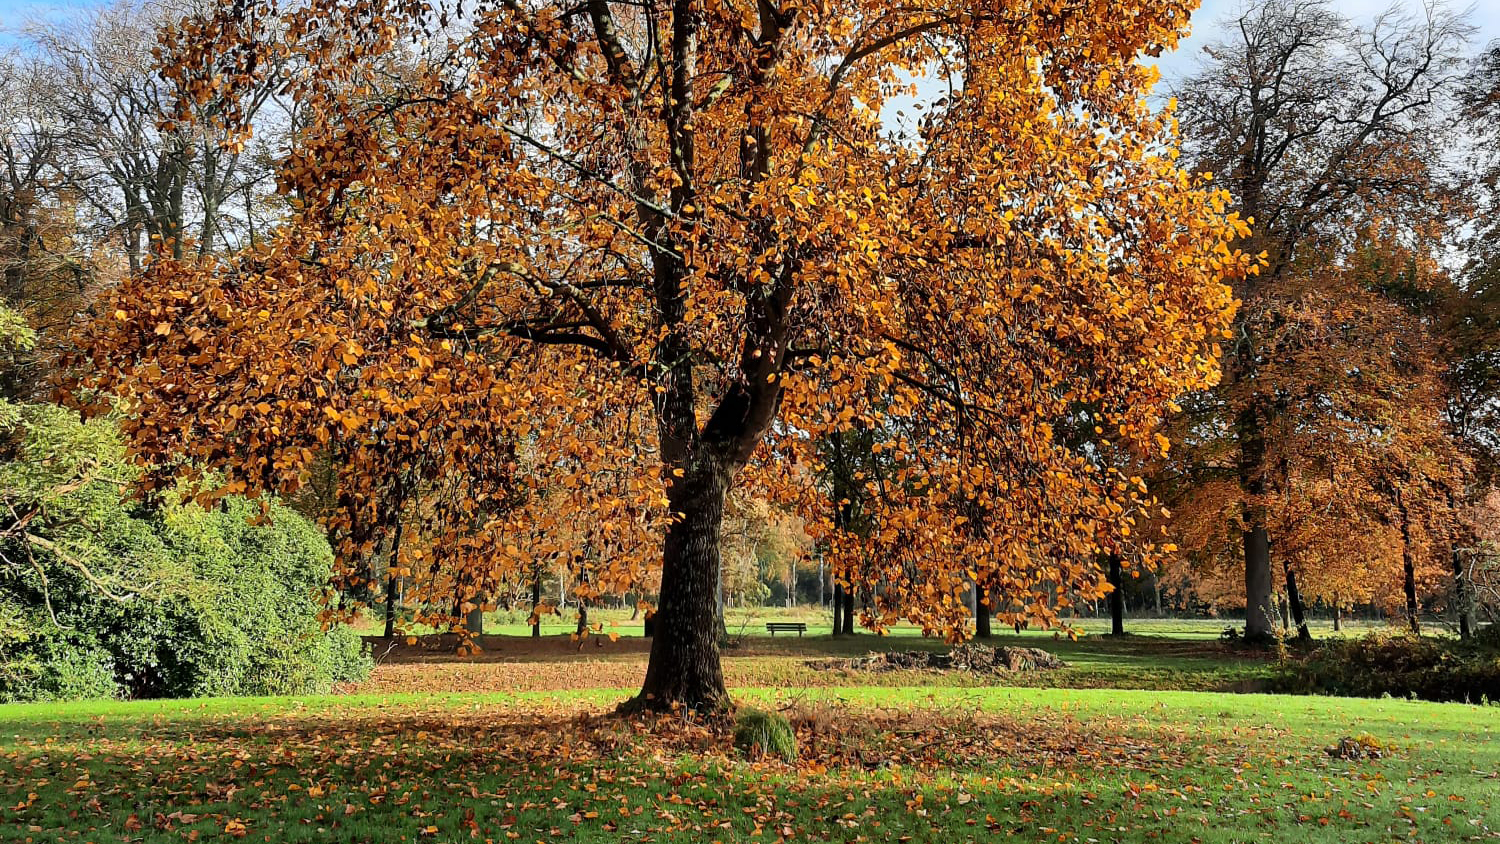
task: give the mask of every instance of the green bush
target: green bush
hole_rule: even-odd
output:
[[[1421,639],[1408,634],[1387,634],[1373,633],[1360,638],[1329,640],[1304,658],[1285,662],[1272,685],[1275,691],[1367,697],[1412,697],[1433,701],[1479,702],[1500,700],[1500,654],[1491,649],[1432,639]]]
[[[110,654],[95,640],[53,627],[40,630],[26,637],[27,647],[17,647],[17,640],[0,641],[0,702],[27,701],[56,701],[117,696],[119,691]]]
[[[788,762],[794,762],[798,754],[796,738],[792,727],[786,718],[778,714],[747,708],[737,714],[733,741],[735,746],[752,758],[776,757]]]
[[[1491,623],[1477,629],[1474,634],[1474,641],[1476,645],[1485,648],[1500,650],[1500,623]]]
[[[36,566],[0,566],[0,700],[311,693],[367,677],[372,662],[350,630],[322,631],[317,594],[328,582],[333,553],[319,530],[306,519],[273,501],[268,524],[255,523],[261,504],[231,497],[210,510],[169,500],[147,508],[126,495],[133,468],[126,462],[112,419],[82,423],[72,414],[50,405],[11,405],[10,423],[0,423],[0,435],[10,442],[9,458],[0,462],[0,493],[9,512],[34,512],[25,529],[0,541],[6,559],[36,560]]]

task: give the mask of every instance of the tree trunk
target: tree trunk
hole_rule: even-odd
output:
[[[391,573],[387,578],[384,637],[389,640],[395,636],[396,614],[398,599],[399,577]]]
[[[1119,636],[1124,635],[1123,619],[1124,615],[1124,601],[1122,579],[1122,567],[1120,555],[1116,553],[1107,554],[1108,574],[1108,581],[1113,588],[1109,595],[1108,600],[1111,617],[1111,635]]]
[[[1150,573],[1154,599],[1155,616],[1158,618],[1164,617],[1162,607],[1162,592],[1157,573],[1153,569]]]
[[[1335,597],[1333,611],[1333,628],[1334,632],[1341,632],[1342,607],[1336,595]]]
[[[1420,635],[1419,609],[1415,581],[1415,561],[1411,545],[1409,514],[1403,500],[1399,503],[1402,523],[1404,588],[1406,612],[1410,628],[1414,634]]]
[[[717,633],[721,638],[727,638],[727,622],[725,616],[725,597],[722,560],[717,568],[715,584],[715,609],[717,621],[716,625]]]
[[[388,574],[386,594],[385,623],[384,638],[389,639],[393,638],[395,634],[396,612],[399,601],[400,578],[399,574]],[[399,550],[401,542],[403,525],[398,517],[394,528],[388,562],[388,568],[399,568]]]
[[[982,639],[988,639],[992,638],[991,618],[992,600],[989,588],[976,583],[974,587],[975,599],[975,613],[976,637]]]
[[[833,606],[832,631],[832,636],[838,636],[842,634],[842,616],[844,603],[843,598],[843,585],[835,583],[833,591],[832,608]]]
[[[844,594],[844,604],[843,625],[842,632],[846,635],[854,635],[854,621],[853,623],[855,597],[853,589],[846,588]]]
[[[1244,552],[1246,563],[1246,638],[1255,641],[1268,641],[1274,637],[1274,608],[1268,537],[1266,529],[1262,526],[1245,531],[1243,536]]]
[[[728,477],[713,468],[685,477],[671,488],[672,507],[681,517],[669,525],[665,537],[660,597],[647,673],[640,694],[624,708],[660,710],[680,705],[693,710],[716,710],[726,707],[729,701],[721,666],[715,594],[720,564],[720,538]]]
[[[1471,623],[1471,608],[1465,568],[1463,564],[1461,549],[1454,548],[1451,553],[1451,564],[1454,580],[1454,599],[1457,611],[1460,639],[1467,641],[1472,637]]]
[[[468,632],[476,637],[483,635],[484,623],[484,613],[481,606],[477,605],[467,613],[465,620],[465,627]]]
[[[1248,500],[1245,513],[1246,525],[1243,532],[1246,596],[1246,639],[1255,642],[1268,642],[1274,638],[1273,622],[1274,614],[1270,545],[1265,512],[1259,498],[1264,492],[1263,466],[1265,443],[1258,415],[1252,405],[1241,411],[1236,421],[1240,447],[1239,476],[1242,489]]]
[[[1288,561],[1284,559],[1283,564],[1286,582],[1288,602],[1293,620],[1296,626],[1298,640],[1304,642],[1311,642],[1310,631],[1305,619],[1304,609],[1298,588],[1294,570]]]
[[[541,567],[536,567],[533,572],[532,593],[533,621],[531,627],[531,637],[540,638],[540,620],[541,588]]]

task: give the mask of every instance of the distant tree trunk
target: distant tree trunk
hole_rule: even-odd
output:
[[[388,639],[395,637],[396,613],[398,600],[399,578],[396,574],[390,574],[387,579],[386,594],[384,637]]]
[[[533,571],[532,596],[533,620],[531,626],[531,637],[536,638],[540,637],[541,576],[541,569],[538,565]]]
[[[842,616],[844,604],[843,596],[844,592],[843,586],[837,582],[834,584],[832,606],[833,611],[832,628],[832,635],[837,636],[841,635],[843,631],[842,626]]]
[[[975,613],[976,637],[980,639],[988,639],[992,638],[991,618],[992,600],[989,588],[976,583],[974,587],[975,601]]]
[[[1264,507],[1257,501],[1264,491],[1263,465],[1265,454],[1265,441],[1259,417],[1253,403],[1238,414],[1236,426],[1240,445],[1239,472],[1241,487],[1252,500],[1246,509],[1246,526],[1242,533],[1245,568],[1246,606],[1245,639],[1256,642],[1267,642],[1274,638],[1272,618],[1274,610],[1269,538]]]
[[[721,561],[716,575],[715,596],[716,603],[715,609],[717,620],[716,629],[719,637],[727,637],[727,624],[725,616],[725,595],[723,579],[723,570]]]
[[[1420,635],[1419,609],[1415,579],[1415,556],[1412,551],[1411,543],[1409,514],[1405,504],[1402,500],[1398,506],[1400,506],[1403,547],[1403,562],[1405,606],[1410,628],[1414,634]]]
[[[1454,548],[1451,553],[1451,564],[1454,581],[1454,599],[1457,610],[1460,640],[1468,640],[1472,637],[1471,620],[1471,608],[1465,568],[1463,564],[1461,549]]]
[[[1124,602],[1122,576],[1122,562],[1119,553],[1111,553],[1107,555],[1108,581],[1113,588],[1108,597],[1111,619],[1111,635],[1119,636],[1124,634],[1123,620],[1124,616]]]
[[[1333,628],[1334,632],[1340,632],[1341,628],[1342,606],[1337,596],[1335,595],[1333,605]]]
[[[1304,642],[1311,642],[1310,631],[1305,619],[1304,609],[1298,589],[1295,572],[1289,561],[1283,558],[1283,564],[1286,582],[1287,594],[1287,600],[1293,621],[1296,627],[1298,640]]]
[[[399,602],[400,578],[399,574],[389,573],[387,579],[384,638],[389,639],[394,638],[395,632],[397,607]],[[388,563],[388,569],[395,569],[399,567],[399,551],[402,534],[402,523],[398,517],[393,533]]]
[[[1154,605],[1155,615],[1158,619],[1163,617],[1162,600],[1162,592],[1158,576],[1154,569],[1150,573],[1152,586],[1154,597]]]

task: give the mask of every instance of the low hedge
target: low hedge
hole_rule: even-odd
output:
[[[1393,697],[1440,701],[1479,703],[1500,702],[1500,649],[1477,642],[1468,643],[1417,637],[1403,633],[1373,633],[1356,639],[1330,639],[1303,657],[1285,660],[1272,683],[1273,691],[1365,697]]]

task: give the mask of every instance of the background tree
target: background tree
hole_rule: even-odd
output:
[[[1316,352],[1314,345],[1285,346],[1286,330],[1309,316],[1309,306],[1331,309],[1317,320],[1333,325],[1352,303],[1309,286],[1320,276],[1316,263],[1337,263],[1369,224],[1413,220],[1418,227],[1438,218],[1435,169],[1439,160],[1441,101],[1462,75],[1461,53],[1468,30],[1461,19],[1432,6],[1421,19],[1408,20],[1393,10],[1380,16],[1369,29],[1355,27],[1320,0],[1268,0],[1252,6],[1227,27],[1231,37],[1207,49],[1206,65],[1177,91],[1186,149],[1197,165],[1211,172],[1233,193],[1235,206],[1253,227],[1239,247],[1266,259],[1261,273],[1246,276],[1234,290],[1241,303],[1220,389],[1211,397],[1191,404],[1203,440],[1216,440],[1207,469],[1217,474],[1229,460],[1238,484],[1232,514],[1243,549],[1248,637],[1262,640],[1272,633],[1272,525],[1278,492],[1287,489],[1274,438],[1297,427],[1281,418],[1289,409],[1288,397],[1267,373],[1284,360],[1277,355]],[[1353,374],[1332,358],[1301,370],[1312,377]],[[1289,593],[1294,591],[1295,568],[1282,566]],[[1357,390],[1359,384],[1346,378],[1341,386]]]

